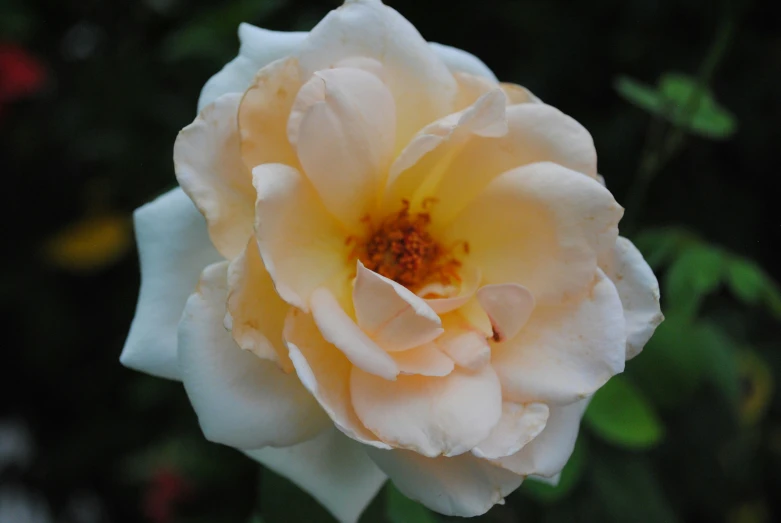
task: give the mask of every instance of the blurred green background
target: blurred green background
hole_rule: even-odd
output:
[[[781,22],[771,1],[619,0],[576,2],[561,0],[390,0],[428,39],[464,48],[481,57],[503,80],[520,83],[583,123],[593,133],[607,185],[628,210],[622,232],[635,241],[659,275],[666,321],[642,354],[597,394],[587,413],[575,453],[557,488],[529,482],[481,519],[487,522],[699,522],[768,523],[781,520],[781,346],[781,229],[778,157],[781,144]],[[117,360],[134,311],[139,276],[130,218],[133,209],[173,186],[172,147],[177,131],[192,120],[202,83],[237,53],[237,23],[245,21],[277,30],[307,30],[339,2],[307,0],[0,0],[0,146],[2,249],[0,260],[0,315],[5,326],[0,381],[0,505],[14,498],[39,507],[15,523],[47,521],[82,523],[151,521],[156,523],[334,521],[303,492],[231,450],[204,441],[181,385],[123,369]],[[387,487],[369,508],[363,522],[418,523],[442,521]]]

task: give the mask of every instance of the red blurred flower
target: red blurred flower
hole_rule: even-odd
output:
[[[153,475],[143,500],[143,511],[148,520],[154,523],[169,523],[173,521],[177,504],[187,498],[192,491],[192,486],[183,476],[173,469],[160,468]]]
[[[43,86],[46,76],[45,68],[38,60],[18,45],[10,43],[0,43],[0,114],[5,104],[36,92]]]

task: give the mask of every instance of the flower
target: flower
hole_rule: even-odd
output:
[[[483,62],[463,51],[426,42],[402,16],[378,0],[349,0],[307,33],[277,33],[242,24],[240,54],[204,85],[198,118],[179,134],[173,153],[180,186],[134,213],[142,270],[139,304],[121,360],[126,366],[182,381],[207,439],[238,448],[306,489],[343,521],[354,521],[388,476],[404,494],[443,514],[470,516],[484,513],[520,485],[527,475],[555,478],[571,455],[581,418],[590,396],[640,351],[661,319],[657,281],[635,246],[617,235],[622,209],[599,180],[592,137],[580,124],[516,85],[499,83]]]

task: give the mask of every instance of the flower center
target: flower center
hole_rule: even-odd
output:
[[[414,213],[409,212],[410,203],[403,199],[401,210],[385,218],[378,224],[372,224],[369,218],[365,220],[369,227],[369,233],[365,241],[348,236],[347,243],[355,244],[350,258],[357,258],[368,268],[414,291],[430,283],[440,283],[445,285],[461,281],[458,270],[462,264],[453,254],[453,249],[444,246],[435,240],[427,230],[430,223],[430,215],[426,210],[431,201],[424,204],[424,212]],[[462,243],[464,252],[468,252],[468,244]]]

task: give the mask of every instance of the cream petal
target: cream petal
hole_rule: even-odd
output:
[[[508,105],[512,105],[524,103],[532,103],[543,104],[541,100],[525,87],[516,84],[503,82],[499,84],[506,95],[508,100]]]
[[[238,30],[239,39],[241,43],[238,56],[224,66],[222,70],[210,78],[203,87],[198,104],[199,111],[222,95],[229,93],[240,93],[246,90],[259,70],[272,62],[295,53],[308,34],[304,32],[287,32],[273,31],[242,23]]]
[[[425,286],[417,292],[417,295],[423,297],[429,294],[438,294],[447,297],[437,298],[426,298],[425,301],[437,314],[444,314],[458,309],[471,300],[476,292],[481,280],[481,274],[479,270],[471,264],[466,263],[462,265],[460,272],[461,280],[458,288],[443,285],[436,282]]]
[[[442,455],[453,456],[466,452],[488,436],[501,417],[501,390],[496,374],[491,366],[486,366],[478,372],[467,373],[457,369],[445,377],[411,376],[399,376],[395,382],[387,381],[353,366],[350,379],[351,396],[355,412],[367,428],[376,434],[384,441],[394,446],[409,449],[430,457]]]
[[[529,288],[538,304],[557,303],[583,292],[594,278],[598,257],[611,250],[617,236],[617,225],[623,210],[608,191],[593,179],[553,163],[537,163],[505,172],[484,189],[442,234],[446,243],[467,240],[470,245],[470,261],[481,268],[484,284],[517,283]]]
[[[487,459],[496,459],[515,454],[522,448],[540,434],[545,427],[549,416],[549,407],[543,403],[520,404],[511,402],[504,402],[502,406],[502,416],[499,423],[494,429],[488,438],[471,450],[476,457]]]
[[[181,186],[194,202],[206,219],[210,236],[213,243],[223,256],[229,259],[235,258],[243,249],[253,230],[255,191],[252,185],[252,176],[242,162],[236,116],[241,98],[241,94],[227,94],[205,107],[193,123],[186,127],[179,133],[174,146],[174,163],[177,178]]]
[[[559,304],[536,308],[523,330],[514,339],[493,346],[492,363],[500,378],[505,399],[521,403],[533,401],[561,404],[569,403],[591,395],[614,375],[623,371],[626,338],[622,307],[616,287],[600,270],[592,289],[582,297]]]
[[[358,326],[378,345],[388,352],[404,351],[432,341],[443,332],[441,320],[430,306],[425,301],[403,286],[367,268],[358,260],[357,265],[357,273],[353,290],[353,300]]]
[[[369,449],[367,452],[371,459],[388,475],[400,492],[439,513],[450,516],[471,517],[485,514],[494,504],[503,504],[504,498],[520,486],[523,478],[485,460],[477,458],[470,453],[452,457],[427,458],[413,451],[401,450],[392,450],[388,451]]]
[[[516,283],[485,285],[478,290],[476,296],[491,321],[494,341],[501,342],[514,338],[526,323],[534,308],[534,297],[528,289]]]
[[[261,359],[239,348],[223,325],[226,312],[228,262],[220,262],[205,268],[196,292],[187,300],[178,331],[178,361],[184,387],[196,413],[205,436],[211,441],[244,449],[291,445],[310,439],[330,425],[328,417],[294,374],[286,374],[273,362]]]
[[[261,358],[275,362],[286,372],[290,372],[294,369],[282,337],[285,320],[289,307],[277,294],[270,276],[264,266],[259,253],[256,240],[252,237],[241,255],[231,262],[228,272],[228,286],[229,290],[227,302],[226,328],[230,330],[234,340],[243,349],[251,352]]]
[[[478,58],[469,52],[450,46],[432,42],[429,42],[429,46],[433,49],[449,69],[453,73],[460,72],[487,78],[496,82],[496,77],[492,71]]]
[[[396,128],[397,138],[396,143],[399,147],[406,143],[412,135],[426,124],[452,112],[456,91],[456,83],[445,64],[429,46],[414,27],[395,10],[382,4],[379,0],[352,0],[330,13],[312,30],[303,44],[298,56],[302,67],[308,76],[320,70],[327,69],[345,58],[360,56],[381,61],[387,73],[387,84],[396,102],[399,118]]]
[[[394,99],[385,84],[373,74],[358,68],[337,68],[316,72],[302,88],[293,106],[287,129],[289,140],[296,143],[298,157],[307,177],[315,187],[326,208],[353,232],[364,232],[365,226],[362,220],[376,208],[378,191],[394,151],[396,114]]]
[[[562,406],[550,405],[550,413],[545,427],[539,435],[515,454],[498,459],[495,463],[517,474],[524,476],[534,475],[549,478],[556,476],[563,469],[573,452],[579,429],[581,419],[590,399],[584,399],[574,403]]]
[[[418,347],[404,351],[391,353],[391,356],[398,366],[402,375],[412,375],[416,374],[426,376],[445,376],[451,373],[455,366],[453,360],[447,356],[433,343],[427,343]]]
[[[367,429],[359,419],[354,411],[350,397],[350,372],[353,366],[340,350],[325,340],[319,331],[311,315],[291,308],[286,321],[284,335],[294,366],[302,383],[317,400],[330,417],[337,428],[351,438],[367,445],[388,449],[388,445],[378,440],[376,436]]]
[[[242,159],[248,169],[267,163],[281,163],[298,167],[298,157],[286,134],[288,119],[298,92],[303,82],[296,58],[286,58],[269,64],[257,73],[242,98],[238,111],[238,122]]]
[[[445,332],[436,342],[439,348],[459,366],[472,371],[476,371],[481,369],[491,361],[491,349],[484,333],[472,325],[459,312],[446,315],[444,320]]]
[[[309,298],[314,289],[326,285],[340,298],[349,292],[352,264],[348,262],[349,251],[344,241],[349,235],[324,208],[310,184],[295,168],[278,164],[266,164],[253,169],[253,181],[258,194],[256,206],[256,233],[261,255],[266,268],[274,281],[277,292],[285,301],[305,311],[309,311]]]
[[[603,267],[607,275],[615,285],[623,306],[627,334],[626,359],[628,360],[639,354],[654,332],[657,326],[663,321],[664,317],[660,309],[660,294],[658,282],[653,272],[638,249],[627,238],[619,237],[616,242],[613,254],[607,266]]]
[[[282,448],[267,448],[245,452],[249,456],[275,472],[289,479],[311,495],[332,513],[337,520],[343,523],[357,523],[361,514],[380,489],[387,478],[367,456],[363,446],[332,429],[311,440],[294,446]]]
[[[352,320],[344,310],[330,291],[325,288],[318,288],[312,293],[310,302],[313,318],[324,339],[335,346],[355,365],[368,372],[387,380],[394,380],[399,373],[399,369],[394,360]]]
[[[135,315],[120,358],[121,363],[127,367],[161,377],[180,380],[176,353],[177,339],[177,326],[188,297],[195,288],[200,274],[204,267],[222,258],[211,244],[203,217],[183,191],[177,188],[167,193],[137,209],[134,214],[135,231],[139,253],[141,272],[141,285]]]

